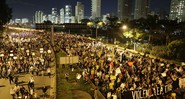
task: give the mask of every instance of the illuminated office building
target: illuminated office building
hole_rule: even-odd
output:
[[[185,0],[172,0],[171,2],[170,15],[170,19],[172,20],[176,20],[177,18],[179,23],[180,22],[185,21]]]
[[[92,19],[99,18],[101,17],[101,0],[92,0]]]
[[[150,0],[135,0],[135,4],[134,15],[134,19],[145,18],[146,18],[149,13],[149,8]]]
[[[75,7],[75,17],[78,23],[80,23],[81,19],[84,19],[84,6],[81,2],[77,2],[77,5]]]
[[[131,19],[132,9],[132,0],[118,0],[118,18],[121,20],[127,19]]]

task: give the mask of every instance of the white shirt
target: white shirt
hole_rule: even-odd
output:
[[[11,87],[10,92],[11,96],[13,94],[15,94],[15,90],[12,88]]]
[[[108,92],[107,95],[107,99],[111,99],[111,92]]]
[[[47,71],[49,74],[51,72],[50,68],[48,68]]]
[[[119,86],[123,89],[125,88],[125,83],[123,83]]]
[[[34,79],[32,78],[30,78],[30,82],[34,82]]]
[[[113,99],[117,99],[117,95],[115,94],[112,95]]]

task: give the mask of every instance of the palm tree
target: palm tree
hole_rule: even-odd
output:
[[[170,36],[173,32],[177,30],[178,26],[178,24],[177,20],[168,20],[162,19],[164,20],[160,20],[160,22],[159,22],[162,27],[163,28],[161,28],[163,32],[163,36],[165,37],[164,40],[165,38],[165,43],[167,46],[169,42],[171,42]]]
[[[111,37],[113,39],[112,42],[114,42],[114,38],[119,38],[118,31],[118,23],[117,25],[118,21],[118,17],[112,16],[108,17],[107,16],[108,24],[105,26],[109,27],[106,29],[108,30],[107,37],[107,38]]]
[[[148,42],[151,43],[152,43],[153,35],[154,37],[156,32],[157,34],[158,30],[158,20],[159,20],[157,15],[152,16],[150,15],[149,15],[146,20],[146,26],[145,24],[146,28],[145,26],[146,30],[148,30],[147,34],[148,36]]]
[[[81,22],[82,24],[86,24],[91,21],[88,19],[82,19]]]

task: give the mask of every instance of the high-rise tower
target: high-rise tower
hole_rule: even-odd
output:
[[[52,23],[58,23],[57,16],[57,8],[52,8],[52,14],[51,12],[52,16]]]
[[[101,17],[101,0],[92,0],[92,19],[99,18]]]
[[[60,10],[60,23],[65,23],[65,13],[63,8],[61,9]]]
[[[78,23],[82,20],[80,19],[84,19],[84,6],[81,2],[77,2],[77,5],[75,7],[75,16]]]
[[[72,16],[72,6],[70,5],[66,5],[65,8],[65,23],[71,23],[72,22],[72,18],[71,20]]]
[[[173,20],[178,19],[178,23],[179,22],[185,21],[185,0],[173,0],[171,1],[170,14],[170,19]]]
[[[35,23],[42,23],[43,21],[43,15],[44,15],[42,11],[36,11],[35,14]]]
[[[146,18],[149,12],[149,8],[150,0],[135,0],[135,6],[134,15],[134,19],[145,18]]]
[[[132,0],[118,0],[118,18],[121,20],[127,19],[131,19],[132,9]]]

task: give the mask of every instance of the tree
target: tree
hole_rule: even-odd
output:
[[[152,43],[152,40],[155,35],[156,31],[157,33],[159,29],[158,30],[159,25],[158,24],[158,20],[159,20],[157,15],[152,16],[150,15],[149,14],[146,20],[146,28],[148,31],[147,35],[148,33],[148,42],[151,43]]]
[[[108,22],[107,25],[108,29],[107,27],[108,33],[107,37],[109,37],[107,38],[111,37],[113,43],[114,41],[114,39],[117,38],[118,39],[120,37],[118,31],[118,17],[112,16],[108,17],[107,18]]]
[[[171,58],[176,59],[182,60],[185,61],[185,56],[184,58],[185,53],[184,49],[185,51],[185,37],[184,39],[176,40],[175,40],[170,43],[169,43],[167,47],[168,47],[168,54]]]
[[[167,45],[171,42],[170,35],[178,29],[178,24],[177,20],[163,20],[165,19],[159,21],[160,26],[162,26],[162,29],[163,33],[162,33],[165,38],[164,39],[166,40],[165,43]]]
[[[81,23],[84,24],[86,24],[91,21],[88,19],[81,19]]]
[[[0,30],[4,29],[3,28],[3,24],[4,26],[12,17],[12,9],[10,8],[9,7],[6,3],[6,0],[1,0],[0,3]]]
[[[118,21],[118,17],[112,16],[114,17],[110,16],[112,17],[106,17],[108,21],[108,25],[111,27],[116,27]]]

